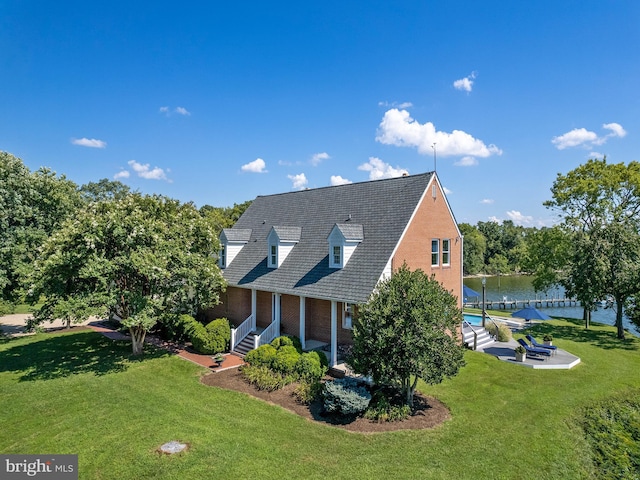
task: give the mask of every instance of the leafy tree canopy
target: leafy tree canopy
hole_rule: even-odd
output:
[[[430,384],[440,383],[444,378],[456,375],[463,364],[463,348],[459,343],[455,333],[462,319],[461,311],[457,306],[457,299],[443,288],[441,284],[420,270],[410,271],[405,264],[388,279],[381,282],[367,304],[360,306],[353,332],[354,346],[350,363],[356,372],[371,376],[376,383],[400,388],[408,404],[412,405],[417,382],[420,378]]]
[[[207,219],[202,217],[193,205],[159,196],[145,196],[135,193],[114,201],[91,203],[66,222],[44,245],[41,257],[36,263],[31,292],[34,299],[43,294],[47,301],[39,313],[39,320],[52,320],[55,315],[64,315],[72,321],[85,320],[92,313],[115,312],[129,328],[132,335],[134,353],[141,353],[143,340],[147,330],[153,325],[160,312],[195,314],[197,310],[216,304],[224,284],[216,259],[219,243],[213,226]]]
[[[45,239],[60,225],[62,221],[77,210],[81,203],[76,184],[44,167],[32,173],[21,160],[8,153],[0,151],[0,299],[16,301],[21,294],[21,289],[24,285],[24,279],[31,269],[31,265],[37,256],[38,249]]]

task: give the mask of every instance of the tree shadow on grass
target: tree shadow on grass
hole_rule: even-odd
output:
[[[591,324],[595,328],[585,329],[583,320],[562,318],[562,320],[572,324],[573,325],[560,325],[543,322],[533,325],[528,329],[535,336],[542,336],[546,334],[550,334],[554,337],[581,343],[587,343],[605,349],[618,349],[634,351],[639,349],[638,339],[632,334],[627,332],[625,340],[618,339],[614,330],[603,330],[598,327],[602,324]]]
[[[144,354],[140,357],[133,357],[130,342],[110,340],[102,335],[91,331],[84,331],[79,333],[47,335],[40,341],[8,348],[0,352],[0,372],[22,372],[21,381],[48,380],[65,377],[73,374],[90,373],[97,375],[103,375],[125,371],[131,363],[168,355],[168,352],[146,344]]]

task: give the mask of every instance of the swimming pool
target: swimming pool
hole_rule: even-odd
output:
[[[480,315],[475,314],[463,313],[464,320],[465,320],[472,325],[477,326],[481,326],[482,324],[482,316]]]

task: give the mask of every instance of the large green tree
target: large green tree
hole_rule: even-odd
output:
[[[463,270],[465,275],[472,275],[485,271],[484,257],[486,248],[486,239],[476,227],[466,223],[461,223],[459,226],[461,232],[464,237],[464,247]]]
[[[213,225],[191,204],[184,204],[166,197],[131,194],[121,199],[91,203],[73,218],[65,222],[44,246],[33,276],[32,294],[36,297],[42,295],[47,299],[37,316],[39,320],[53,320],[56,316],[66,318],[69,322],[86,320],[91,314],[115,312],[131,333],[134,354],[141,353],[146,333],[163,313],[194,314],[200,309],[216,304],[224,282],[216,261],[219,244]]]
[[[359,308],[358,318],[354,324],[353,335],[354,344],[350,363],[356,372],[371,376],[376,384],[389,385],[400,389],[408,405],[412,405],[418,378],[430,384],[440,383],[444,378],[456,375],[463,364],[463,348],[456,336],[456,331],[462,320],[461,310],[457,306],[457,299],[433,278],[429,278],[422,270],[410,271],[405,264],[389,278],[379,283],[369,302]]]
[[[558,174],[551,190],[553,199],[545,202],[546,206],[558,211],[564,227],[573,233],[574,248],[567,279],[569,294],[574,294],[589,309],[596,300],[610,296],[615,300],[617,337],[624,338],[623,313],[628,300],[640,291],[640,162],[609,164],[604,157],[601,161],[593,159],[564,175]]]
[[[16,301],[21,295],[25,277],[28,274],[42,244],[66,218],[75,212],[81,203],[76,184],[62,176],[57,175],[44,167],[32,173],[21,160],[6,152],[0,151],[0,300]]]

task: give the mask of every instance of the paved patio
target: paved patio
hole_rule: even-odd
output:
[[[515,348],[519,345],[513,338],[506,342],[496,342],[478,350],[479,351],[492,355],[502,361],[509,362],[524,367],[536,369],[570,369],[581,362],[580,358],[565,351],[558,348],[555,353],[549,357],[543,356],[532,357],[528,355],[524,362],[516,362],[515,355]]]

